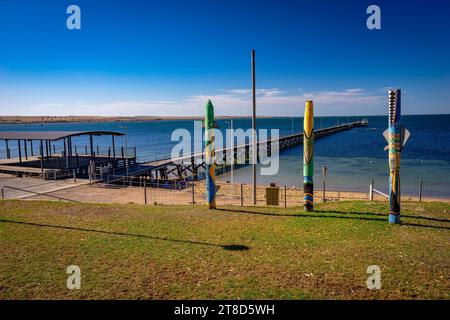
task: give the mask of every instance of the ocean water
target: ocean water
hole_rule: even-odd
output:
[[[383,150],[387,143],[381,133],[387,128],[387,116],[370,116],[368,127],[355,128],[318,139],[315,143],[315,182],[321,184],[323,180],[322,173],[323,166],[327,166],[329,174],[325,177],[328,189],[346,191],[368,191],[370,181],[374,179],[376,189],[387,193],[388,185],[388,169],[387,152]],[[450,198],[450,115],[402,116],[402,124],[411,132],[411,136],[402,154],[401,171],[402,195],[417,195],[421,179],[423,183],[425,196]],[[171,141],[171,133],[178,128],[183,128],[192,133],[194,129],[193,120],[164,120],[162,121],[137,122],[72,123],[0,125],[0,131],[95,130],[109,130],[127,133],[127,143],[129,147],[136,147],[138,160],[149,160],[169,156],[173,147],[179,141]],[[303,145],[285,151],[280,154],[279,174],[272,176],[258,176],[258,183],[265,184],[273,182],[282,185],[302,187],[302,167]],[[272,129],[279,129],[280,136],[301,132],[303,127],[303,118],[257,118],[257,128]],[[338,124],[363,119],[359,117],[315,117],[315,128],[328,127]],[[251,167],[247,166],[234,170],[233,181],[237,183],[251,183]],[[234,119],[234,128],[246,129],[251,127],[251,119]],[[94,144],[104,148],[110,145],[110,137],[94,137]],[[73,144],[81,150],[89,143],[85,136],[73,139]],[[221,131],[229,127],[229,122],[219,119],[218,124]],[[231,181],[230,173],[226,173],[217,178],[222,181]],[[119,136],[116,140],[116,146],[125,145],[125,138]],[[10,146],[13,157],[17,154],[17,146],[11,141]],[[0,143],[0,158],[5,158],[4,142]],[[62,149],[62,143],[55,143],[58,152]]]

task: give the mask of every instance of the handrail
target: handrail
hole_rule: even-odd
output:
[[[41,193],[29,190],[19,188],[10,186],[2,186],[1,191],[1,195],[3,200],[5,199],[4,194],[4,189],[7,188],[14,190],[19,191],[27,192],[32,194],[45,196],[58,199],[61,201],[61,200],[65,200],[66,201],[80,203],[79,201],[74,200],[62,197],[61,197],[50,195],[47,193]]]
[[[366,125],[364,121],[355,121],[336,125],[331,127],[319,129],[314,132],[314,134],[318,134],[343,130],[349,128],[356,126],[362,126]],[[161,158],[157,159],[147,160],[150,158],[159,156],[143,157],[137,157],[137,161],[142,164],[147,164],[152,162],[156,162],[173,161],[172,155],[164,154]],[[266,145],[273,142],[300,137],[304,136],[302,131],[301,133],[297,133],[279,137],[278,139],[270,139],[259,141],[257,141],[257,146]],[[201,151],[196,153],[192,152],[189,156],[180,156],[175,158],[176,161],[183,161],[183,159],[188,159],[194,157],[202,157],[205,155],[205,151]],[[234,145],[233,148],[239,150],[249,147],[253,147],[251,143],[244,144],[238,145]],[[215,150],[216,154],[223,152],[231,151],[231,148],[227,147],[223,147]]]
[[[387,198],[389,198],[389,195],[386,194],[374,188],[372,188],[373,191]]]

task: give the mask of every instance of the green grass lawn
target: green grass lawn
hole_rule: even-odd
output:
[[[209,210],[200,206],[158,206],[79,204],[42,201],[0,201],[0,299],[201,299],[370,299],[377,298],[450,299],[450,272],[450,203],[403,203],[403,225],[389,225],[387,221],[387,203],[354,201],[317,204],[314,213],[303,213],[301,208],[224,207],[219,210]],[[82,281],[80,290],[68,290],[66,286],[66,267],[77,264],[81,269]],[[368,265],[377,265],[381,268],[382,290],[369,290],[366,286]]]

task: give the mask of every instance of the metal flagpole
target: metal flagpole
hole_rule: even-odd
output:
[[[231,153],[232,155],[231,172],[231,178],[230,180],[232,185],[234,182],[234,147],[234,140],[233,129],[234,131],[233,124],[233,119],[230,120],[231,131],[230,131],[232,147]]]
[[[255,70],[255,51],[253,48],[252,53],[252,100],[253,104],[252,113],[252,145],[253,149],[252,156],[253,181],[253,204],[256,205],[256,197],[257,193],[256,182],[256,172],[257,152],[256,129],[256,93]]]
[[[231,152],[231,173],[230,182],[233,186],[234,182],[234,144],[233,125],[233,119],[231,119],[226,121],[229,125],[229,134],[228,138],[229,140],[228,145],[232,146],[231,147],[230,154]]]

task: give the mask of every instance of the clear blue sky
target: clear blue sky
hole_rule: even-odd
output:
[[[57,0],[23,1],[3,0],[0,5],[0,115],[200,115],[207,99],[211,98],[219,115],[248,115],[251,111],[250,50],[256,48],[257,62],[258,112],[262,115],[302,115],[305,100],[312,98],[315,102],[317,115],[385,114],[387,110],[387,88],[398,87],[403,90],[403,110],[405,114],[450,113],[450,2],[445,0],[411,1],[341,1],[181,0],[177,1]],[[372,3],[381,7],[381,30],[367,30],[366,25],[366,9]],[[66,26],[66,9],[71,3],[81,7],[81,30],[68,30]]]

